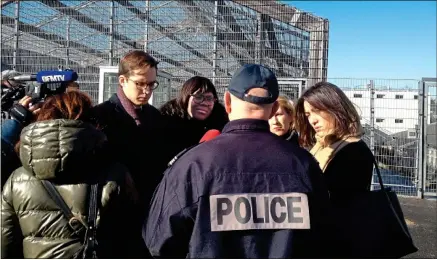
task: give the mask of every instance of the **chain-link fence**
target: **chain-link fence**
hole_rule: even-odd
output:
[[[185,0],[167,1],[129,1],[125,0],[97,1],[41,0],[37,1],[1,1],[1,69],[14,68],[23,73],[35,73],[41,70],[57,69],[60,65],[78,72],[81,89],[89,93],[97,104],[99,97],[99,73],[103,66],[116,66],[120,58],[129,50],[140,49],[149,52],[160,61],[159,69],[166,72],[169,88],[154,92],[154,100],[158,105],[175,96],[183,82],[194,75],[206,76],[214,82],[221,97],[234,71],[245,63],[259,63],[271,67],[278,76],[281,93],[295,100],[301,93],[303,89],[321,80],[328,80],[342,88],[356,105],[361,114],[366,134],[364,138],[381,165],[384,181],[401,194],[412,196],[436,193],[436,90],[435,79],[411,80],[327,79],[328,20],[273,0],[246,1],[240,0],[228,1],[224,0],[210,1]],[[109,75],[105,80],[111,81],[111,88],[101,90],[106,98],[117,89],[116,75]]]
[[[327,79],[328,21],[275,0],[239,1],[227,1],[223,0],[209,1],[182,0],[172,1],[130,1],[122,0],[100,1],[39,0],[41,1],[2,1],[2,31],[1,40],[2,64],[14,67],[19,71],[25,73],[34,73],[41,70],[56,69],[60,64],[78,72],[81,88],[91,94],[96,103],[98,99],[99,67],[116,65],[121,57],[131,49],[144,49],[160,61],[160,69],[172,75],[172,88],[177,89],[191,76],[200,75],[211,78],[221,94],[233,72],[245,63],[260,63],[271,67],[279,77],[305,78],[311,82]]]
[[[398,79],[366,79],[328,78],[328,81],[340,87],[354,104],[360,114],[365,133],[364,139],[374,154],[380,166],[384,183],[402,195],[410,196],[437,195],[436,190],[435,158],[436,148],[435,132],[436,108],[435,83],[418,80]],[[378,187],[375,173],[373,184]]]

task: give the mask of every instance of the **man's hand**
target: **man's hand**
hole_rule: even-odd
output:
[[[31,105],[32,98],[28,96],[24,96],[19,102],[10,109],[10,116],[25,126],[29,124],[30,122],[34,117],[34,116],[38,114],[40,110],[41,103],[38,103],[34,105]]]

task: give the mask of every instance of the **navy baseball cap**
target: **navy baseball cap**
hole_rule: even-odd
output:
[[[273,71],[268,68],[261,65],[255,64],[246,64],[236,71],[233,76],[228,87],[228,91],[233,95],[240,99],[251,103],[258,104],[270,104],[276,101],[279,95],[279,88],[277,79]],[[246,92],[253,88],[262,88],[267,90],[270,95],[267,97],[263,97],[250,95]]]

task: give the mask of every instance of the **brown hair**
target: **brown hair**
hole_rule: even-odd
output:
[[[134,70],[146,68],[156,68],[157,70],[157,66],[159,62],[154,59],[151,55],[143,51],[139,50],[135,50],[128,52],[121,60],[119,66],[119,70],[118,75],[131,76],[132,71]]]
[[[65,119],[78,120],[89,121],[90,111],[92,107],[92,102],[89,96],[85,93],[76,91],[73,91],[51,96],[44,102],[38,115],[36,121],[50,120],[55,119]]]
[[[285,96],[279,96],[277,100],[279,105],[288,115],[292,117],[291,125],[290,126],[290,130],[294,129],[295,113],[294,103]]]
[[[71,91],[51,96],[46,99],[41,108],[36,118],[35,122],[47,120],[62,119],[81,120],[87,122],[91,122],[91,116],[92,102],[89,96],[83,92],[75,91]],[[19,153],[20,140],[15,146],[15,151]]]
[[[333,84],[328,82],[319,82],[305,91],[298,101],[296,107],[296,120],[295,125],[298,132],[301,145],[309,148],[316,143],[315,132],[305,115],[304,103],[305,101],[315,108],[330,114],[335,119],[335,128],[332,136],[337,139],[349,135],[357,136],[362,134],[362,127],[360,121],[360,117],[356,109],[352,103],[340,88]]]

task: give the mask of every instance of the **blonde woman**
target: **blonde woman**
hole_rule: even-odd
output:
[[[279,105],[278,109],[273,117],[269,119],[270,131],[275,134],[279,136],[292,143],[298,144],[298,136],[294,128],[294,124],[295,110],[293,102],[284,96],[280,96],[277,100]]]

